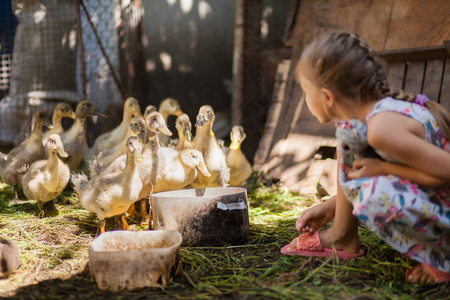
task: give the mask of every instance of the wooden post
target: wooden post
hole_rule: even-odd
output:
[[[78,31],[79,49],[80,49],[79,53],[80,59],[80,74],[82,86],[82,91],[83,99],[87,99],[86,79],[85,64],[84,48],[83,37],[83,32],[81,22],[81,9],[80,5],[81,5],[80,0],[76,0],[77,22]]]
[[[235,17],[235,32],[234,39],[233,62],[232,72],[233,76],[233,90],[231,108],[231,124],[241,124],[242,118],[243,87],[243,63],[244,41],[244,4],[245,0],[236,0]]]

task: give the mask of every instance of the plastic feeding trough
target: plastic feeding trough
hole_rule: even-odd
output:
[[[183,237],[183,245],[198,246],[209,246],[238,245],[246,242],[249,234],[249,221],[247,197],[247,189],[238,187],[226,187],[220,188],[190,189],[156,193],[151,196],[151,204],[153,224],[154,229],[174,230],[180,232]]]
[[[106,232],[97,237],[89,246],[89,263],[90,271],[97,283],[98,288],[102,290],[114,290],[130,289],[146,287],[163,287],[170,283],[178,269],[180,248],[182,241],[182,237],[180,233],[175,231],[157,230],[159,231],[143,231],[139,232],[121,231]]]

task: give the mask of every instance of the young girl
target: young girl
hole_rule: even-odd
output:
[[[353,161],[353,168],[346,168],[338,153],[340,180],[336,197],[305,211],[296,221],[297,231],[306,232],[281,249],[283,254],[296,255],[330,256],[334,253],[344,260],[363,255],[359,242],[357,228],[359,220],[393,248],[421,263],[406,273],[408,282],[450,282],[450,114],[445,108],[421,95],[414,96],[391,92],[387,83],[384,65],[374,51],[355,34],[344,32],[333,32],[319,38],[307,46],[296,69],[296,77],[304,92],[307,105],[313,115],[323,124],[332,121],[357,119],[367,124],[367,138],[369,143],[383,159],[366,158]],[[334,217],[334,222],[329,229],[319,232],[318,229]]]

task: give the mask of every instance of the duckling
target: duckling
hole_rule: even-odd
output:
[[[252,167],[241,150],[240,147],[241,144],[246,137],[246,135],[242,126],[237,125],[232,128],[230,135],[231,143],[229,147],[231,149],[226,156],[226,160],[227,164],[230,169],[230,186],[238,186],[244,182],[252,173]]]
[[[171,137],[172,133],[167,127],[163,117],[159,112],[152,112],[145,117],[145,142],[142,153],[144,160],[138,166],[139,173],[142,184],[142,189],[140,190],[139,199],[147,199],[151,192],[154,184],[156,181],[157,170],[159,162],[160,148],[157,133],[160,132]],[[124,160],[124,156],[120,156],[102,172],[119,172],[123,169],[125,164]],[[146,201],[141,201],[141,213],[143,221],[148,219],[148,214],[146,211]]]
[[[53,113],[52,120],[52,124],[54,128],[43,133],[43,137],[42,141],[44,146],[46,146],[48,138],[51,134],[56,134],[61,135],[64,131],[64,129],[61,123],[62,119],[62,118],[66,117],[68,118],[75,119],[75,114],[72,108],[68,103],[61,102],[56,105],[56,106]]]
[[[106,168],[110,164],[118,157],[125,154],[127,150],[127,146],[125,142],[119,144],[112,148],[101,151],[99,155],[91,160],[90,165],[90,174],[91,178],[99,174],[103,168]],[[124,140],[128,140],[129,137],[134,136],[138,136],[143,144],[145,137],[145,120],[141,117],[134,117],[130,122],[128,131]]]
[[[211,106],[205,105],[201,107],[197,116],[197,121],[195,125],[197,127],[195,136],[193,141],[194,143],[194,147],[201,152],[204,158],[207,169],[211,172],[211,176],[206,178],[202,173],[198,173],[197,177],[191,185],[195,188],[218,187],[223,187],[227,186],[230,178],[230,172],[228,167],[226,164],[226,156],[217,142],[213,132],[212,133],[212,128],[214,121],[214,112]]]
[[[130,205],[139,199],[139,194],[142,188],[142,184],[137,166],[142,163],[143,159],[142,153],[143,147],[141,142],[137,136],[128,137],[126,144],[127,148],[126,161],[126,165],[123,171],[115,172],[104,172],[89,181],[86,175],[82,173],[72,175],[71,179],[82,207],[89,211],[97,214],[99,221],[100,232],[104,234],[105,230],[106,218],[112,217],[118,215],[122,215],[123,228],[126,230],[130,229],[123,214],[129,209]],[[141,162],[136,165],[136,161]]]
[[[184,112],[181,109],[178,101],[172,98],[167,98],[161,102],[158,110],[162,115],[164,118],[166,124],[168,124],[168,119],[170,115],[174,115],[178,117]],[[159,140],[161,145],[166,147],[169,143],[170,137],[162,134],[159,134]]]
[[[41,127],[45,126],[50,129],[54,128],[49,123],[47,119],[48,115],[45,111],[36,111],[33,116],[31,131],[32,132],[30,136],[18,146],[12,150],[6,155],[2,155],[2,159],[0,159],[0,175],[4,183],[5,183],[14,187],[14,200],[16,203],[20,203],[17,192],[19,180],[18,181],[19,169],[23,166],[32,164],[32,163],[45,157],[45,149],[42,143],[42,136]]]
[[[62,157],[66,157],[69,155],[64,151],[64,147],[60,137],[58,134],[52,134],[47,139],[46,147],[48,151],[48,159],[36,161],[29,166],[24,174],[20,177],[20,181],[23,186],[24,195],[29,199],[36,200],[38,206],[44,217],[45,213],[43,209],[43,204],[52,200],[59,196],[69,182],[70,176],[70,170],[67,164],[66,164],[59,159],[58,154]]]
[[[164,169],[158,169],[157,178],[153,188],[153,192],[159,192],[183,189],[193,182],[197,176],[197,170],[201,172],[206,177],[212,176],[206,167],[202,154],[197,149],[183,149],[175,156],[168,155],[162,148],[162,152],[164,156]]]
[[[191,123],[187,114],[182,114],[177,118],[176,123],[176,127],[178,134],[178,142],[176,146],[176,150],[180,151],[184,149],[193,148],[194,146],[192,140],[192,135],[191,131],[192,127]]]
[[[132,118],[135,117],[142,116],[140,106],[137,99],[130,97],[125,101],[124,105],[123,118],[121,123],[116,128],[111,131],[102,134],[97,137],[95,141],[93,146],[88,150],[87,158],[89,159],[93,157],[98,155],[102,150],[108,149],[115,146],[123,141],[128,130],[129,124]]]
[[[65,148],[65,151],[69,154],[68,158],[63,160],[69,167],[72,171],[76,169],[81,162],[88,149],[85,133],[84,124],[86,118],[94,115],[105,116],[95,112],[95,104],[90,101],[84,100],[79,102],[76,108],[75,115],[75,120],[73,125],[68,130],[61,134],[61,138]]]

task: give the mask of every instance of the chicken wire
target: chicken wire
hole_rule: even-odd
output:
[[[25,73],[42,80],[47,75],[48,83],[44,90],[39,82],[26,85],[22,83],[23,97],[19,97],[11,91],[12,55],[12,46],[14,35],[9,37],[10,54],[2,52],[8,48],[2,31],[0,87],[3,93],[0,105],[0,145],[7,143],[18,144],[30,134],[31,118],[36,109],[45,109],[51,114],[57,101],[67,101],[75,105],[86,93],[86,98],[94,102],[99,110],[108,114],[112,111],[111,107],[115,107],[116,114],[107,120],[99,119],[89,120],[88,142],[92,141],[99,132],[104,130],[117,124],[117,112],[121,109],[125,91],[145,100],[141,84],[145,75],[139,55],[142,55],[142,43],[138,25],[142,17],[141,1],[117,0],[83,0],[79,10],[81,25],[81,39],[78,33],[77,1],[69,0],[16,0],[12,3],[32,6],[34,10],[47,12],[45,17],[67,22],[72,21],[65,34],[57,35],[56,41],[69,40],[77,45],[76,51],[70,51],[70,59],[49,48],[58,44],[54,42],[41,44],[40,55],[31,59],[33,68]],[[240,106],[243,118],[240,125],[244,126],[247,136],[242,148],[248,159],[252,160],[263,132],[268,109],[272,98],[273,84],[277,62],[271,61],[273,54],[265,54],[261,46],[249,46],[243,54],[246,61],[246,66],[242,75],[243,85],[243,100]],[[261,15],[252,12],[251,19],[246,19],[246,26],[252,26],[255,36],[247,39],[247,44],[259,45],[261,37],[258,28],[261,24]],[[57,66],[65,71],[60,74],[48,71],[51,66]],[[49,34],[35,26],[34,36]],[[80,59],[80,50],[83,50],[84,69]],[[59,95],[48,93],[58,87]],[[124,81],[123,85],[119,81],[119,73]],[[57,5],[64,5],[65,13]],[[14,22],[8,22],[9,26],[15,27]],[[11,109],[11,101],[15,102],[14,109]],[[78,47],[82,39],[83,48]],[[70,84],[64,83],[65,76]],[[58,26],[58,30],[62,31],[63,26]],[[30,41],[25,46],[34,44]],[[47,93],[36,93],[40,90]],[[12,11],[10,15],[14,18]]]
[[[83,0],[88,14],[81,12],[82,37],[84,49],[84,53],[86,84],[86,94],[88,99],[94,102],[100,111],[106,111],[108,106],[112,104],[121,104],[123,100],[122,93],[120,89],[120,83],[116,82],[114,78],[118,74],[120,69],[118,36],[117,27],[120,20],[120,14],[121,8],[118,0]],[[78,90],[82,93],[82,75],[77,77]],[[78,62],[78,72],[81,72],[81,64]],[[93,25],[94,26],[90,26],[88,15]],[[105,53],[101,52],[103,47]],[[108,64],[108,60],[111,65]]]
[[[11,1],[0,1],[0,99],[7,95],[9,88],[9,83],[12,61],[12,57],[14,38],[14,33],[18,22],[12,11],[11,5]]]
[[[2,1],[0,47],[0,88],[2,99],[0,103],[0,147],[9,148],[22,142],[30,133],[32,115],[37,110],[44,110],[51,114],[57,103],[61,101],[71,103],[74,109],[85,93],[87,99],[93,101],[100,110],[105,110],[110,104],[121,104],[123,99],[120,83],[113,72],[118,73],[120,65],[117,25],[120,15],[119,1],[113,0],[87,0],[81,1],[79,20],[77,14],[77,1],[69,0],[15,0],[11,1]],[[80,55],[80,39],[83,45],[84,56],[82,61]],[[81,37],[79,33],[78,19],[81,25]],[[83,61],[84,69],[81,68]]]

